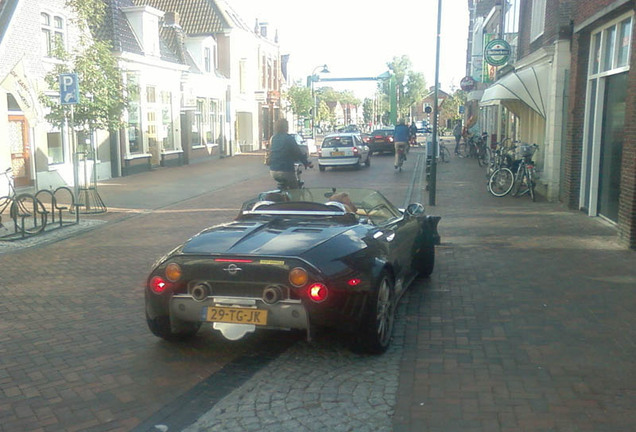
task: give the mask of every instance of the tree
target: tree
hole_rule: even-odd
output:
[[[73,72],[77,74],[81,92],[78,103],[72,108],[75,127],[81,130],[101,129],[114,131],[123,126],[122,113],[126,107],[125,90],[121,71],[114,55],[109,41],[99,40],[95,35],[103,22],[106,4],[101,0],[67,0],[67,4],[78,16],[74,21],[81,30],[80,44],[72,51],[67,53],[59,43],[55,48],[55,55],[64,61],[55,65],[45,78],[50,90],[55,91],[59,88],[58,80],[59,74]],[[46,117],[51,124],[62,125],[69,116],[69,107],[61,104],[58,98],[52,98],[42,93],[39,100],[50,110]]]
[[[426,82],[423,74],[411,70],[412,65],[409,56],[403,55],[400,57],[394,57],[391,62],[387,62],[387,66],[392,73],[396,83],[397,111],[398,118],[405,118],[410,116],[410,109],[413,104],[420,102],[423,98],[426,91]],[[386,105],[390,107],[390,87],[388,79],[378,82],[378,88],[383,96],[383,100]]]
[[[374,100],[369,98],[365,98],[363,104],[363,117],[365,124],[369,124],[369,123],[373,122],[373,110]]]
[[[287,91],[285,95],[289,102],[293,113],[299,116],[305,117],[309,117],[312,111],[310,111],[313,107],[313,102],[311,94],[311,89],[298,83],[296,83]]]
[[[457,120],[461,120],[462,116],[459,112],[459,106],[465,106],[467,99],[467,93],[459,89],[454,89],[453,93],[446,98],[443,103],[439,108],[440,114],[440,118],[445,119],[451,120],[451,124],[454,124]]]

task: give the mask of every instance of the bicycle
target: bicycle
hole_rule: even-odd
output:
[[[1,236],[4,237],[9,237],[19,233],[24,237],[26,235],[32,235],[40,233],[45,227],[47,222],[48,212],[40,201],[34,195],[27,193],[17,193],[10,175],[12,168],[10,167],[2,173],[7,180],[9,195],[0,197],[0,228],[6,228],[2,222],[4,214],[14,221],[14,233]]]
[[[515,145],[519,141],[515,141],[512,146],[507,146],[506,142],[510,142],[510,138],[504,138],[501,142],[497,143],[494,150],[490,150],[491,155],[488,164],[486,168],[486,178],[489,179],[495,171],[503,167],[511,167],[513,163],[513,159],[510,153],[511,149],[515,149]]]
[[[510,167],[506,166],[502,166],[493,172],[489,179],[488,185],[488,189],[494,196],[501,197],[506,195],[512,191],[512,196],[520,196],[527,193],[531,196],[532,200],[535,201],[535,176],[534,163],[532,160],[532,156],[538,147],[536,144],[531,145],[523,144],[520,147],[521,159],[515,160]],[[527,186],[522,192],[521,185]],[[512,149],[518,148],[514,145]]]
[[[534,164],[532,157],[538,148],[537,144],[528,145],[523,143],[520,147],[521,158],[518,162],[518,166],[516,171],[514,184],[511,192],[513,196],[521,196],[525,194],[529,194],[533,202],[536,200],[535,191],[536,181],[535,183],[536,174]],[[523,185],[525,188],[521,189]]]
[[[395,168],[399,173],[400,171],[401,173],[403,164],[406,159],[406,152],[405,145],[398,145],[396,150],[397,154],[397,161],[396,163]]]
[[[439,150],[439,157],[440,161],[446,163],[450,162],[451,156],[450,152],[446,146],[447,145],[443,144],[440,140],[440,142],[438,142]]]
[[[491,149],[487,144],[488,136],[485,131],[482,135],[475,140],[476,150],[476,156],[478,163],[480,167],[487,166],[489,165],[491,157]]]

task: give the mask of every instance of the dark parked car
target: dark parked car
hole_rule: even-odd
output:
[[[386,152],[395,153],[394,142],[394,128],[384,128],[375,130],[370,134],[370,138],[368,144],[371,154],[376,153],[382,153]]]
[[[397,208],[378,192],[370,189],[347,189],[346,194],[331,187],[266,192],[244,203],[235,220],[205,229],[160,259],[148,277],[145,291],[146,319],[152,333],[167,340],[178,340],[193,337],[202,326],[217,330],[227,339],[237,340],[258,329],[282,330],[297,329],[310,333],[315,327],[328,327],[351,334],[355,348],[371,353],[382,353],[389,347],[397,302],[417,275],[428,276],[434,269],[435,245],[440,243],[437,228],[439,217],[426,215],[421,204],[413,203],[403,210]]]

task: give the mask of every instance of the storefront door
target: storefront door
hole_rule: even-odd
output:
[[[623,141],[624,137],[625,116],[627,85],[627,72],[607,77],[605,88],[605,98],[603,115],[599,178],[598,201],[598,213],[611,220],[617,222],[618,218]]]
[[[28,132],[28,124],[25,117],[21,115],[9,115],[9,144],[11,155],[11,166],[13,170],[14,181],[15,187],[30,186],[34,183],[31,178],[30,148]]]

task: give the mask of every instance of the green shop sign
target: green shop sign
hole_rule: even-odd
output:
[[[505,40],[501,39],[493,39],[487,43],[484,49],[484,57],[486,62],[492,66],[500,66],[505,65],[508,61],[510,57],[511,53],[511,47]]]

